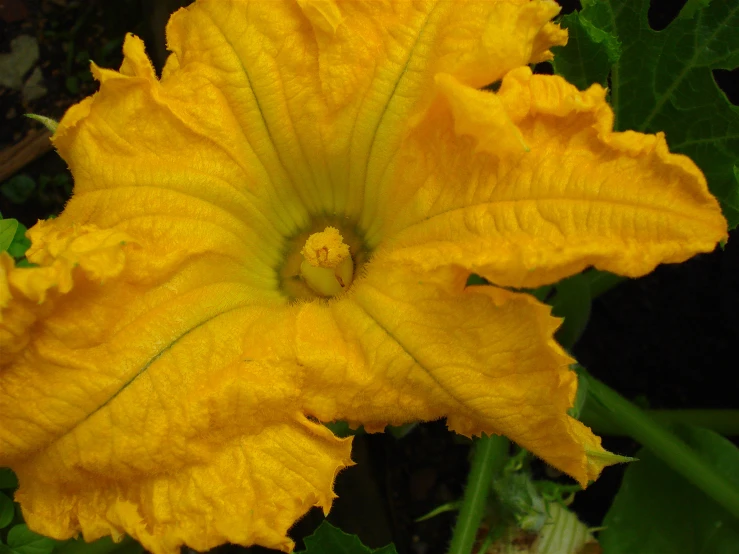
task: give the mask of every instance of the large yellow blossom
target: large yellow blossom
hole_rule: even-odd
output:
[[[726,223],[699,170],[689,159],[669,153],[663,136],[612,132],[612,113],[599,86],[580,92],[559,77],[533,75],[526,64],[546,59],[567,35],[550,21],[560,8],[549,0],[340,2],[332,0],[203,0],[173,15],[167,30],[171,56],[158,80],[139,39],[128,36],[120,72],[92,67],[101,91],[67,111],[53,140],[75,176],[74,195],[61,216],[30,229],[32,268],[15,268],[7,254],[0,258],[0,463],[15,468],[20,480],[19,499],[30,527],[57,538],[131,534],[156,554],[173,553],[183,543],[201,551],[227,541],[291,549],[287,529],[313,505],[329,510],[335,473],[350,464],[350,441],[336,438],[318,422],[344,419],[379,431],[384,425],[446,417],[450,428],[463,434],[502,433],[584,484],[598,476],[606,458],[597,436],[567,414],[577,389],[570,359],[551,338],[559,322],[531,296],[505,290],[551,283],[591,266],[629,276],[643,275],[662,262],[680,262],[726,237]],[[498,286],[464,287],[470,271],[484,276]],[[497,93],[479,89],[501,80]]]

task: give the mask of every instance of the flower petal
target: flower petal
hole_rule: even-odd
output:
[[[28,269],[9,267],[6,255],[0,261],[9,297],[1,314],[2,378],[0,382],[0,463],[16,470],[21,484],[17,494],[28,522],[35,530],[62,539],[82,531],[88,541],[109,534],[130,533],[155,554],[175,553],[182,543],[204,550],[229,541],[291,549],[286,530],[314,504],[328,511],[333,497],[331,486],[336,472],[349,464],[350,441],[340,441],[300,412],[303,368],[277,359],[274,353],[280,343],[290,346],[294,307],[255,291],[241,281],[240,268],[202,256],[168,265],[152,273],[148,257],[157,257],[157,248],[144,239],[122,246],[116,233],[86,228],[63,229],[58,218],[31,230],[33,260],[44,265]],[[6,330],[25,339],[24,349],[6,358]],[[264,342],[262,328],[281,329]],[[118,250],[125,252],[124,263],[116,263]],[[48,273],[63,276],[55,281],[45,278]],[[46,296],[40,305],[28,299]]]
[[[100,452],[99,439],[93,434],[89,442],[74,446],[68,440],[37,456],[17,470],[21,486],[15,497],[24,506],[24,515],[29,525],[40,533],[59,538],[73,537],[80,527],[87,542],[110,534],[116,538],[128,532],[149,551],[158,554],[176,554],[183,543],[201,552],[227,542],[246,545],[257,544],[289,552],[294,544],[286,535],[289,528],[315,504],[327,513],[335,496],[332,489],[334,476],[342,468],[350,464],[351,439],[337,439],[324,427],[300,417],[291,422],[277,423],[253,435],[235,437],[221,444],[199,445],[207,450],[207,464],[191,460],[178,471],[167,471],[153,459],[145,457],[140,474],[126,479],[117,471],[100,472],[90,469],[91,449]],[[75,464],[70,464],[69,454],[76,454],[81,459]],[[179,453],[186,463],[191,452],[184,450]],[[137,452],[140,446],[135,442],[129,445]]]
[[[393,176],[402,175],[402,186],[386,191],[393,213],[369,232],[367,241],[375,245],[381,237],[392,237],[395,260],[411,260],[426,271],[449,264],[463,266],[502,286],[531,287],[553,282],[591,266],[634,278],[649,272],[659,263],[681,262],[697,253],[711,251],[727,234],[726,223],[699,170],[687,157],[669,153],[663,136],[612,132],[613,114],[605,102],[605,91],[596,85],[582,93],[559,77],[532,75],[528,67],[509,72],[497,94],[473,90],[448,76],[437,76],[440,93],[446,98],[408,140],[398,163],[391,172]],[[514,148],[519,136],[530,151]],[[498,127],[498,137],[489,130]]]
[[[174,52],[163,75],[162,86],[185,101],[184,89],[190,97],[208,94],[208,102],[197,101],[197,117],[210,136],[233,135],[247,141],[279,191],[291,191],[311,213],[341,214],[368,226],[381,199],[377,186],[411,123],[421,118],[433,99],[433,76],[438,72],[448,73],[476,88],[500,78],[510,69],[547,56],[548,47],[566,42],[566,34],[548,21],[561,9],[551,0],[462,1],[458,0],[425,0],[421,2],[337,2],[317,0],[254,2],[222,0],[202,1],[176,13],[168,26],[168,45]]]
[[[77,279],[77,286],[85,287],[94,282],[102,282],[118,276],[123,269],[126,252],[125,244],[134,242],[127,234],[114,230],[101,230],[91,226],[74,226],[60,230],[54,224],[40,222],[27,233],[33,242],[26,255],[30,261],[40,267],[18,268],[7,253],[0,253],[0,351],[4,355],[0,359],[0,369],[11,363],[17,354],[27,346],[30,340],[29,331],[38,318],[51,311],[54,299],[71,291]]]
[[[280,262],[285,239],[303,225],[307,216],[299,202],[283,202],[270,187],[257,186],[270,179],[247,142],[229,124],[228,112],[220,115],[220,132],[214,133],[188,110],[197,105],[180,97],[192,93],[186,86],[164,86],[155,77],[139,39],[129,36],[124,43],[125,58],[120,72],[93,68],[101,84],[100,90],[95,96],[70,110],[62,120],[54,137],[54,143],[75,176],[75,194],[60,217],[64,223],[93,224],[101,228],[115,228],[136,236],[149,236],[168,245],[168,251],[186,251],[193,255],[207,251],[240,261],[249,260],[243,270],[252,276],[254,285],[277,287],[276,267]],[[200,102],[209,102],[207,95],[220,95],[214,88],[200,87]]]
[[[370,430],[381,430],[385,425],[446,417],[450,428],[465,435],[504,434],[585,485],[595,478],[606,464],[596,454],[605,452],[589,429],[566,414],[574,400],[578,379],[567,367],[572,361],[551,338],[560,321],[549,315],[550,309],[528,296],[493,287],[464,287],[466,271],[449,269],[432,274],[420,274],[407,267],[388,265],[373,259],[365,274],[342,299],[326,304],[306,304],[297,319],[298,357],[311,378],[304,383],[307,412],[324,421],[343,419],[363,424]]]

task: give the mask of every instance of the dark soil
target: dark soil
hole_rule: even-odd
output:
[[[725,250],[701,256],[677,266],[663,266],[647,277],[624,283],[595,301],[589,326],[573,352],[591,373],[628,397],[656,408],[738,408],[733,348],[739,343],[739,241],[730,240]],[[375,548],[393,541],[401,554],[440,554],[446,550],[454,517],[451,512],[417,524],[413,520],[461,496],[468,466],[469,442],[447,432],[442,422],[421,425],[400,440],[388,435],[359,436],[355,440],[354,459],[360,463],[340,474],[336,487],[339,497],[329,519],[347,532],[358,534],[366,544]],[[48,94],[25,106],[19,92],[0,89],[0,149],[21,140],[35,124],[22,116],[26,111],[59,118],[68,106],[96,90],[87,70],[88,58],[110,68],[120,64],[120,46],[125,32],[133,32],[148,39],[161,63],[161,17],[152,6],[157,3],[135,0],[102,1],[48,0],[0,0],[0,51],[8,52],[11,40],[22,33],[36,37],[41,49],[40,64]],[[575,505],[583,520],[598,526],[620,483],[623,468],[608,468],[597,483],[577,497]],[[60,186],[51,185],[33,202],[17,205],[0,195],[0,213],[19,219],[28,226],[62,209],[66,191]],[[65,163],[52,152],[22,170],[36,180],[66,172]],[[298,541],[313,531],[323,516],[314,510],[295,526],[293,535]],[[605,437],[606,448],[629,456],[639,448],[632,440]],[[665,26],[676,10],[659,11],[658,6],[677,3],[662,2],[649,12],[656,25]],[[723,75],[721,85],[735,86],[730,76]]]

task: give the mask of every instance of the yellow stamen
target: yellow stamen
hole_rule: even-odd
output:
[[[353,262],[349,248],[343,241],[343,237],[335,227],[326,227],[324,231],[310,235],[301,251],[304,258],[301,264],[300,273],[306,283],[316,294],[329,297],[334,296],[347,289],[353,280]]]

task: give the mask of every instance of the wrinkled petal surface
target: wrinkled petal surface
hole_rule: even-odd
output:
[[[120,71],[92,67],[101,91],[68,110],[53,139],[76,179],[73,197],[59,217],[33,227],[28,258],[36,267],[20,268],[0,253],[0,465],[11,465],[20,477],[19,499],[30,527],[58,538],[131,534],[155,554],[174,554],[183,543],[202,551],[228,541],[291,550],[287,529],[313,505],[329,510],[335,473],[350,464],[350,441],[337,439],[317,422],[344,418],[377,431],[386,424],[446,417],[450,427],[464,434],[503,433],[584,484],[597,477],[607,457],[591,430],[566,415],[577,389],[569,358],[552,339],[558,321],[533,298],[494,287],[463,287],[470,270],[500,285],[529,286],[554,281],[590,265],[632,276],[709,249],[725,235],[725,224],[699,170],[687,159],[667,153],[663,137],[611,132],[612,119],[601,89],[578,92],[558,78],[531,76],[526,64],[550,58],[549,47],[566,42],[566,34],[550,21],[560,8],[550,0],[434,0],[367,2],[328,0],[201,0],[173,15],[167,30],[171,54],[159,80],[137,37],[127,37]],[[344,232],[358,268],[349,292],[330,300],[294,300],[283,281],[298,239],[324,229],[324,219]],[[502,79],[498,93],[476,90]]]
[[[365,278],[355,283],[349,294],[330,304],[311,303],[303,307],[297,319],[298,357],[313,377],[305,383],[309,413],[324,421],[340,419],[364,424],[369,430],[381,430],[386,424],[446,417],[450,428],[469,437],[483,433],[507,435],[559,469],[575,477],[583,486],[595,479],[604,466],[594,455],[605,452],[589,429],[566,414],[574,401],[578,380],[568,366],[573,362],[551,338],[560,321],[550,315],[550,309],[528,295],[509,292],[495,287],[465,287],[467,273],[459,269],[421,275],[406,268],[373,260]]]
[[[502,286],[532,287],[555,282],[589,266],[631,277],[643,276],[660,263],[683,261],[697,253],[711,251],[727,234],[726,222],[699,169],[687,157],[669,153],[664,136],[612,131],[613,115],[605,100],[605,91],[596,84],[583,93],[557,76],[535,75],[526,67],[507,73],[497,94],[472,89],[447,75],[438,75],[439,105],[407,139],[395,170],[406,177],[401,185],[398,180],[388,180],[388,195],[394,199],[395,216],[381,221],[367,234],[370,244],[384,236],[393,236],[394,260],[411,260],[425,271],[451,264],[463,266]]]

